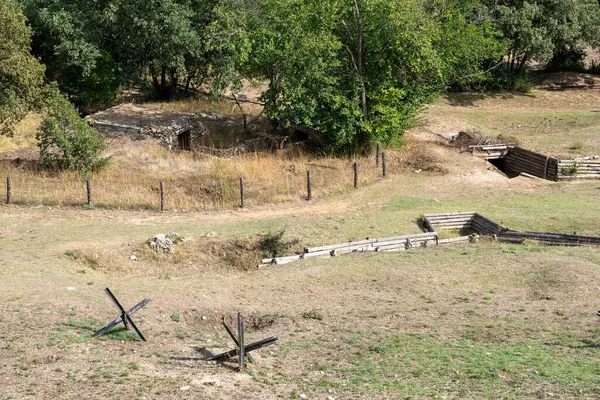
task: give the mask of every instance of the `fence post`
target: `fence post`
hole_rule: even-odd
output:
[[[358,163],[356,162],[355,161],[353,165],[354,175],[354,188],[357,189],[358,187]]]
[[[376,167],[379,167],[380,151],[380,145],[378,142],[376,145]]]
[[[92,193],[91,182],[89,178],[86,178],[86,182],[87,200],[87,204],[90,208],[92,205]]]
[[[385,152],[383,152],[381,153],[382,163],[382,173],[383,177],[386,177],[387,170],[386,167],[386,163]]]
[[[238,311],[238,331],[239,353],[239,366],[240,370],[245,369],[245,350],[244,345],[245,347],[244,338],[244,332],[243,319],[242,315]]]
[[[311,201],[312,199],[311,176],[310,171],[307,171],[307,201]]]
[[[10,176],[8,176],[6,182],[7,186],[6,199],[6,203],[9,204],[11,203],[11,180]]]
[[[244,178],[242,177],[240,177],[240,208],[244,208]]]
[[[165,201],[165,197],[164,182],[160,182],[160,210],[161,212],[165,211],[166,207]]]

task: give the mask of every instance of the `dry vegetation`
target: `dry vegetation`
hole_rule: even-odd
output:
[[[474,211],[513,229],[600,234],[597,182],[548,182],[520,177],[509,180],[486,167],[487,163],[447,147],[420,142],[425,135],[470,125],[465,120],[443,126],[431,118],[453,115],[456,106],[438,103],[425,118],[433,124],[417,126],[403,150],[389,153],[391,177],[379,180],[373,158],[361,160],[361,189],[353,191],[351,160],[259,155],[225,158],[167,152],[151,141],[112,143],[113,165],[94,177],[94,199],[102,207],[94,210],[0,205],[0,281],[0,368],[0,399],[45,398],[225,399],[236,398],[271,399],[334,399],[462,398],[592,399],[600,396],[600,366],[597,361],[600,338],[599,308],[600,250],[596,248],[545,247],[534,243],[515,245],[484,241],[478,243],[383,254],[357,254],[328,259],[310,259],[286,265],[253,268],[262,252],[260,236],[285,230],[288,254],[307,246],[419,232],[418,216],[425,213]],[[31,203],[82,205],[85,195],[82,177],[2,167],[13,176],[14,199]],[[228,349],[232,343],[220,325],[221,315],[232,316],[239,310],[246,316],[249,341],[277,335],[281,343],[253,354],[258,362],[245,373],[234,372],[232,366],[198,361],[203,354]],[[127,307],[149,296],[153,302],[133,317],[149,342],[138,343],[129,332],[118,330],[99,340],[90,335],[117,314],[101,290],[108,285]],[[237,205],[237,178],[246,176],[249,209],[204,213],[156,213],[158,181],[165,180],[170,211],[233,208]],[[176,245],[175,255],[156,255],[144,244],[151,235],[175,231],[191,239]],[[494,118],[494,110],[481,111],[492,104],[495,110],[521,108],[520,98],[482,100],[479,120]],[[305,202],[305,170],[313,171],[315,203]],[[525,144],[539,139],[513,133]],[[466,107],[455,115],[473,118]],[[550,136],[561,136],[563,123]],[[114,206],[144,210],[113,210]]]
[[[112,142],[108,154],[113,157],[108,167],[95,174],[92,179],[94,204],[99,207],[137,209],[156,209],[159,205],[159,182],[165,182],[167,206],[171,211],[188,211],[229,209],[239,207],[239,177],[245,177],[245,204],[250,206],[276,203],[302,201],[306,196],[306,171],[310,169],[313,189],[313,198],[318,199],[330,194],[351,190],[353,186],[352,160],[330,157],[316,158],[299,153],[294,155],[250,154],[227,158],[210,156],[199,153],[171,153],[153,140],[135,141],[123,139]],[[2,164],[0,170],[1,176],[11,176],[14,202],[21,204],[71,206],[83,204],[86,200],[85,183],[82,177],[73,172],[60,173],[39,171]],[[381,171],[375,167],[375,158],[359,158],[359,186],[372,185],[381,175]],[[397,173],[400,163],[400,155],[389,152],[388,171]]]

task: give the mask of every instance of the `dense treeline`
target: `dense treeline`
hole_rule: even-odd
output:
[[[5,129],[36,106],[45,86],[54,81],[69,100],[78,105],[113,101],[121,89],[140,85],[161,100],[197,94],[220,96],[226,88],[238,88],[243,78],[269,84],[261,98],[267,115],[284,123],[308,125],[321,131],[335,151],[350,152],[368,150],[373,143],[394,141],[411,123],[421,106],[446,89],[512,89],[533,61],[552,69],[582,68],[586,50],[597,46],[600,35],[600,6],[596,0],[139,0],[7,0],[0,9],[0,84],[0,122]]]

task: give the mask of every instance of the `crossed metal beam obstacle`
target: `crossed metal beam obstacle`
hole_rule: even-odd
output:
[[[222,316],[222,324],[235,344],[236,348],[209,357],[205,361],[222,361],[237,357],[240,370],[246,368],[246,357],[251,364],[256,362],[250,353],[264,347],[278,342],[278,337],[271,337],[248,344],[245,344],[244,331],[244,323],[243,316],[238,311],[237,318],[237,336],[234,331],[227,323]],[[133,330],[136,335],[140,340],[145,342],[146,340],[131,318],[131,316],[148,304],[152,299],[146,298],[127,311],[124,308],[107,286],[104,291],[115,307],[120,313],[120,315],[101,329],[94,333],[92,337],[99,337],[107,333],[113,328],[122,322],[127,330]]]

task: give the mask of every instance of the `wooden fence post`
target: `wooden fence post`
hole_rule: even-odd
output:
[[[87,178],[86,181],[87,200],[87,204],[90,208],[92,205],[92,193],[91,182],[89,178]]]
[[[165,197],[164,182],[160,182],[160,210],[161,212],[165,211],[166,207],[165,201]]]
[[[378,142],[376,145],[376,167],[380,166],[379,165],[380,153],[380,145]]]
[[[11,180],[10,176],[8,176],[6,181],[7,185],[6,198],[6,203],[9,204],[11,203]]]
[[[307,171],[307,201],[311,201],[312,200],[311,179],[310,171]]]
[[[239,366],[240,370],[245,369],[245,353],[244,332],[243,319],[241,313],[238,312],[238,331],[239,353]]]
[[[381,153],[382,163],[382,173],[383,177],[386,177],[387,170],[386,169],[386,163],[385,152],[383,152]]]
[[[240,207],[243,208],[244,208],[244,178],[242,177],[240,177]]]
[[[358,163],[356,162],[355,161],[353,165],[354,173],[354,188],[357,189],[358,187]]]

